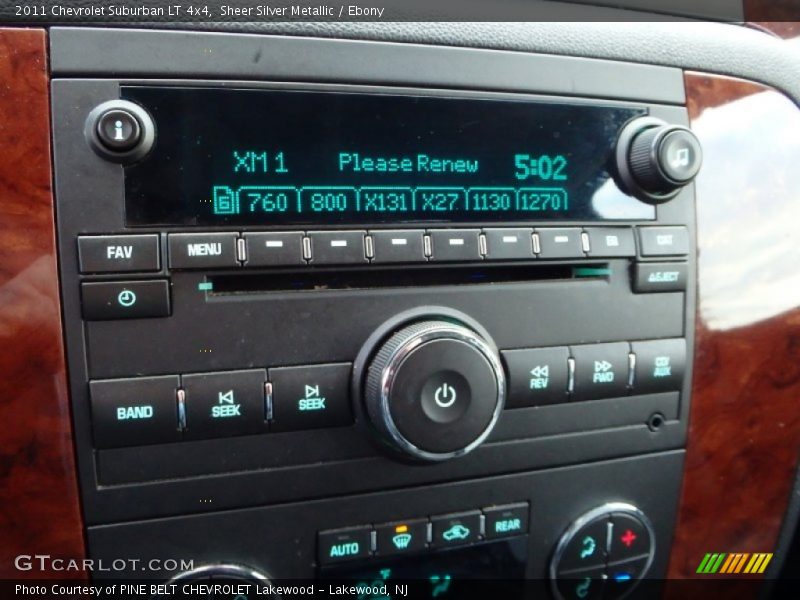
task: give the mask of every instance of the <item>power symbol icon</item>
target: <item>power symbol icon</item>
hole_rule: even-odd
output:
[[[444,383],[438,387],[435,392],[434,397],[436,404],[442,408],[450,408],[456,401],[457,397],[457,393],[454,387],[451,386],[446,383]]]
[[[119,304],[124,307],[130,307],[134,305],[136,301],[136,295],[133,291],[129,290],[124,290],[119,293],[117,299]]]

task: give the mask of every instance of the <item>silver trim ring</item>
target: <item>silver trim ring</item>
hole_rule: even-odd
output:
[[[430,327],[415,334],[400,344],[388,357],[380,375],[380,386],[379,411],[382,423],[392,442],[401,450],[415,457],[431,461],[440,461],[462,456],[473,450],[485,440],[494,428],[504,408],[505,396],[505,374],[499,358],[493,348],[474,332],[466,327],[444,322],[440,324],[431,321]],[[424,344],[437,339],[452,339],[466,343],[476,349],[487,360],[494,375],[497,389],[496,405],[489,423],[482,433],[474,440],[463,448],[448,453],[435,453],[424,450],[411,443],[398,429],[392,417],[389,405],[389,395],[399,368],[407,357]]]
[[[622,502],[611,502],[595,508],[582,515],[570,524],[566,531],[560,536],[549,567],[549,573],[552,591],[555,598],[563,600],[563,597],[558,589],[558,577],[557,568],[568,545],[580,529],[597,519],[604,516],[610,517],[614,513],[626,514],[637,518],[644,526],[648,533],[650,541],[650,549],[647,562],[640,576],[633,584],[618,600],[622,599],[632,591],[646,575],[650,568],[654,559],[656,548],[656,537],[651,521],[639,508],[631,504]],[[608,546],[609,540],[607,535],[606,544],[606,554],[609,550]],[[608,560],[603,567],[608,568]]]

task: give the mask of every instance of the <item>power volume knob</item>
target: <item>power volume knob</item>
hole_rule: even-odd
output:
[[[641,118],[632,122],[623,130],[618,143],[617,155],[618,167],[623,186],[629,193],[646,202],[658,204],[673,198],[681,189],[693,181],[700,169],[702,162],[702,151],[698,138],[688,129],[681,126],[666,124],[653,118]]]
[[[462,324],[441,320],[428,320],[406,326],[390,336],[374,356],[367,371],[364,402],[370,421],[385,442],[399,452],[419,460],[438,461],[463,455],[475,448],[488,436],[496,423],[504,405],[505,391],[504,372],[496,350],[479,334]]]

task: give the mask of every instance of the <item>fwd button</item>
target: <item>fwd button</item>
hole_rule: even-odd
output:
[[[269,377],[273,390],[273,402],[272,429],[276,431],[298,430],[325,427],[347,426],[353,422],[349,394],[349,386],[351,367],[349,363],[336,364],[274,368],[269,370]]]

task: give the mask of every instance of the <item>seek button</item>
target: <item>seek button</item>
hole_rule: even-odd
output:
[[[272,429],[278,431],[285,431],[350,425],[352,421],[349,393],[349,384],[351,367],[349,363],[277,368],[269,369],[269,378],[273,385],[273,414]]]

